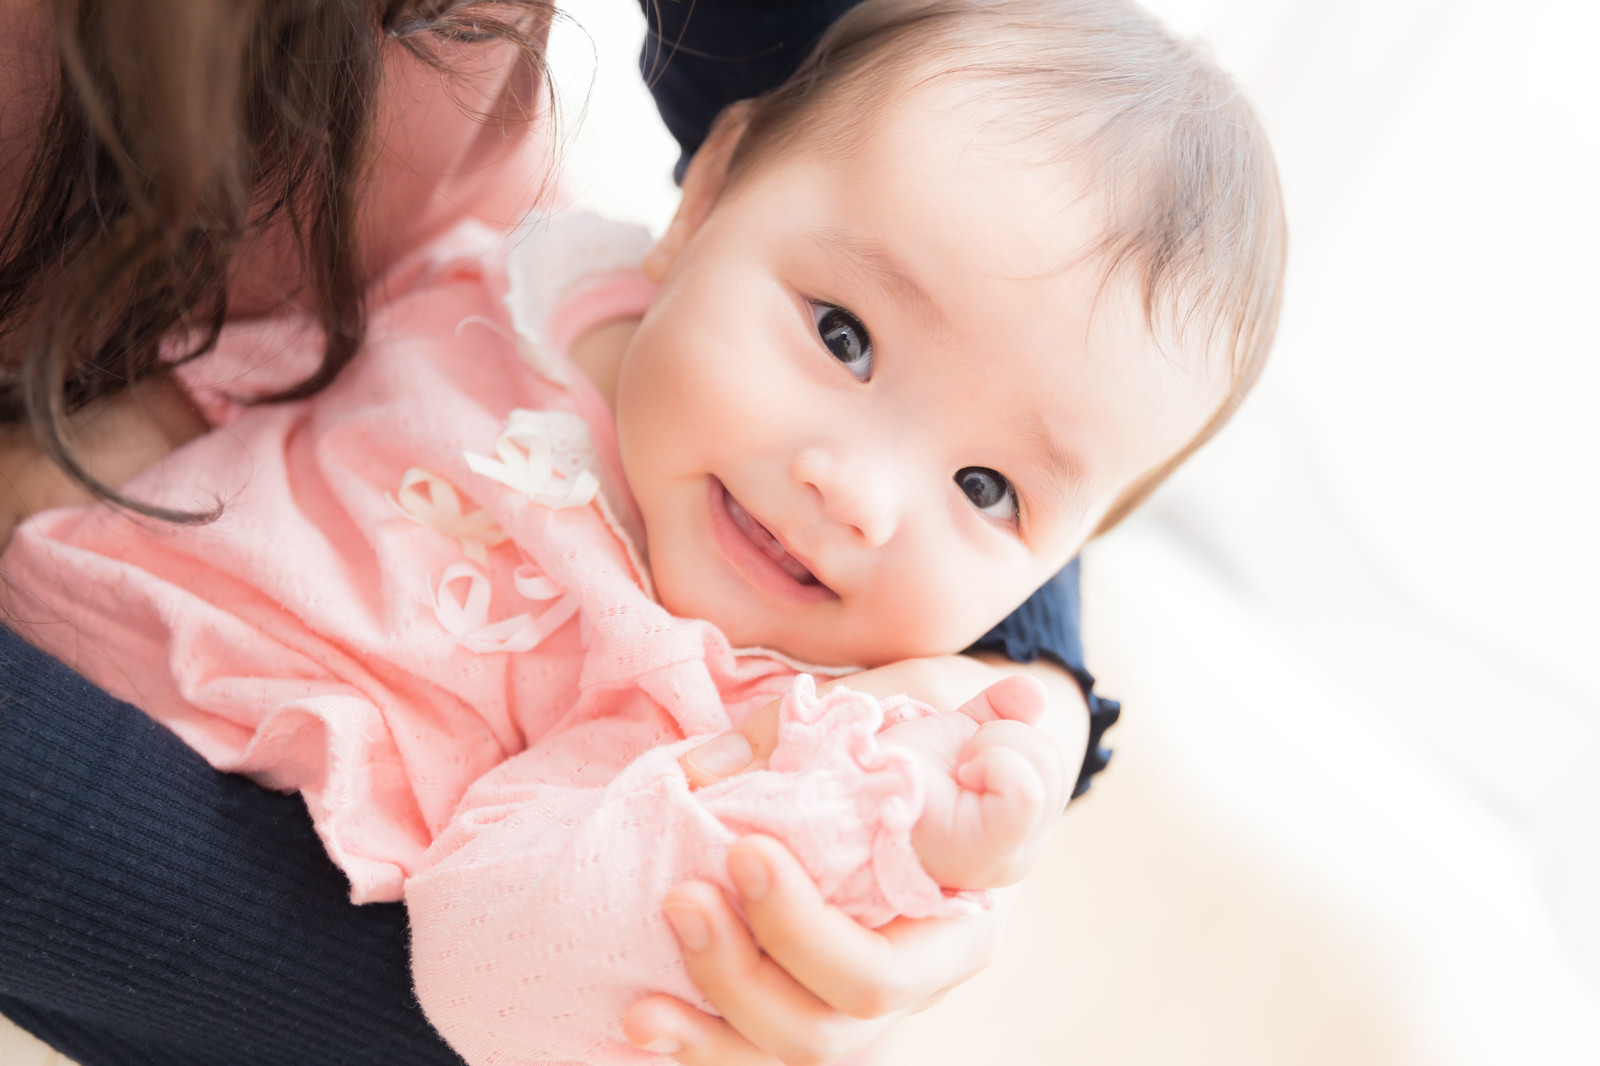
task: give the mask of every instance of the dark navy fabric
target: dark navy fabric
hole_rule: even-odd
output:
[[[648,30],[640,61],[641,74],[651,89],[663,121],[682,149],[676,175],[680,181],[689,158],[698,150],[717,114],[729,103],[761,94],[786,80],[830,23],[859,0],[790,0],[786,2],[752,3],[747,0],[640,0],[648,20]]]
[[[215,771],[170,733],[0,628],[0,1012],[85,1066],[359,1066],[452,1066],[460,1060],[432,1033],[410,993],[405,917],[400,905],[350,906],[345,881],[325,855],[302,801]],[[642,62],[668,125],[689,153],[723,104],[775,85],[848,0],[750,4],[728,0],[644,0],[657,19]],[[1085,776],[1104,762],[1097,743],[1116,706],[1093,695],[1078,636],[1077,570],[1075,565],[978,644],[1022,661],[1048,656],[1071,670],[1088,692],[1095,724]]]
[[[398,904],[351,907],[346,880],[326,856],[300,797],[269,792],[243,778],[217,772],[174,735],[0,627],[0,1012],[85,1066],[225,1066],[229,1064],[404,1064],[456,1066],[460,1061],[429,1027],[411,994],[404,909]]]

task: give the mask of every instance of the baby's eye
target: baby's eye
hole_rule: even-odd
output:
[[[1007,522],[1014,522],[1018,519],[1020,510],[1015,490],[1005,477],[992,469],[976,467],[967,467],[956,472],[955,481],[972,504],[990,517]]]
[[[813,302],[812,306],[818,335],[831,354],[861,381],[868,381],[872,375],[873,357],[872,343],[866,328],[856,316],[841,307],[821,302]]]

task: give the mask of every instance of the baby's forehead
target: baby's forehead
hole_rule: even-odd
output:
[[[833,190],[818,221],[799,209],[796,230],[829,267],[849,275],[874,277],[938,324],[950,315],[939,305],[981,301],[988,285],[1002,285],[1028,296],[1011,304],[1011,315],[1053,329],[1063,344],[1090,345],[1131,372],[1175,378],[1205,387],[1218,376],[1218,360],[1208,352],[1204,331],[1188,332],[1150,303],[1144,260],[1116,248],[1117,213],[1103,171],[1076,158],[1054,156],[989,120],[995,109],[966,79],[937,79],[910,83],[900,95],[882,100],[842,138],[819,137],[785,144],[770,162],[795,164],[798,186]],[[923,276],[938,283],[924,287],[914,283]],[[829,178],[819,182],[812,176],[820,168]]]
[[[921,132],[986,152],[1005,152],[1009,157],[1041,162],[1050,159],[1069,163],[1076,153],[1062,148],[1080,140],[1079,126],[1088,124],[1055,120],[1042,125],[1032,120],[1027,95],[989,72],[958,69],[912,60],[881,70],[862,71],[827,85],[805,98],[781,118],[783,135],[769,137],[758,127],[755,145],[742,146],[749,156],[797,152],[847,158],[865,143],[902,124],[935,115],[943,121]]]

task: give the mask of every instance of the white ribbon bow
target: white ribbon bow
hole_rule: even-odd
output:
[[[404,473],[399,491],[388,499],[407,519],[457,540],[466,556],[479,564],[487,565],[487,550],[504,542],[508,537],[495,523],[491,514],[482,508],[464,515],[460,497],[451,483],[423,469],[413,468]]]
[[[463,647],[480,654],[525,652],[536,646],[576,614],[579,607],[578,596],[562,594],[561,587],[526,564],[518,568],[513,579],[517,591],[529,600],[556,601],[536,617],[524,612],[491,624],[488,619],[492,586],[486,574],[473,564],[461,561],[444,570],[435,594],[434,610],[439,623]],[[466,588],[459,595],[454,587],[463,582]]]
[[[551,448],[531,422],[532,412],[513,411],[507,426],[496,443],[496,459],[466,453],[465,460],[474,472],[488,477],[526,496],[536,503],[554,510],[585,505],[592,500],[599,488],[598,479],[586,469],[570,478],[563,476],[555,467]]]

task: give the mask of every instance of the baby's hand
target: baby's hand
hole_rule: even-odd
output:
[[[927,873],[940,885],[954,889],[998,888],[1019,881],[1032,865],[1033,857],[1061,808],[1047,783],[1062,775],[1052,764],[1061,758],[1044,734],[1032,728],[1045,712],[1047,699],[1043,685],[1021,674],[997,682],[953,712],[946,712],[889,727],[879,735],[880,742],[912,753],[925,768],[925,806],[911,841]]]

